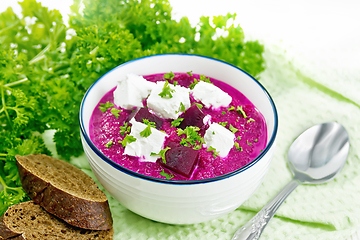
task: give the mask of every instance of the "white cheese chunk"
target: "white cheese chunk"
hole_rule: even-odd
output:
[[[158,153],[162,150],[164,143],[165,139],[168,135],[165,133],[158,130],[154,128],[151,128],[151,134],[147,137],[143,137],[139,134],[147,127],[147,125],[136,121],[134,118],[129,121],[132,125],[130,135],[137,139],[135,141],[127,144],[125,148],[124,154],[133,156],[140,157],[140,161],[152,162],[156,162],[156,161],[159,156],[155,155],[151,156],[151,153]]]
[[[127,109],[131,109],[134,107],[143,107],[143,100],[149,95],[151,91],[156,85],[156,84],[147,80],[141,76],[133,74],[128,74],[125,79],[119,81],[116,89],[113,94],[114,98],[114,104],[119,107]]]
[[[214,107],[212,108],[226,107],[231,103],[232,99],[232,97],[213,84],[202,81],[199,81],[195,86],[192,91],[193,96],[196,100],[201,101],[207,108]]]
[[[164,81],[160,81],[156,83],[156,87],[152,90],[150,95],[147,100],[147,106],[153,113],[162,118],[169,119],[176,119],[181,113],[181,104],[183,104],[186,110],[191,106],[189,93],[191,91],[187,88],[179,86],[175,86],[171,84],[167,85],[174,90],[171,94],[172,96],[171,98],[167,97],[162,97],[159,95],[163,90],[165,82]]]
[[[228,154],[230,150],[234,145],[235,138],[235,134],[226,128],[216,123],[212,123],[206,131],[204,137],[205,143],[207,147],[212,147],[216,149],[216,152],[218,152],[220,157],[226,157]]]

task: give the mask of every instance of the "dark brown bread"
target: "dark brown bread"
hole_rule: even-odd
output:
[[[92,178],[76,167],[64,161],[42,154],[33,154],[24,156],[16,156],[19,173],[22,184],[24,190],[34,202],[40,205],[47,211],[63,220],[69,224],[81,228],[95,230],[104,230],[112,228],[112,219],[107,197],[98,187]]]
[[[87,230],[74,227],[68,224],[47,212],[39,205],[32,201],[28,201],[11,206],[8,209],[0,219],[0,239],[7,239],[12,240],[16,239],[23,240],[45,240],[43,239],[51,240],[55,239],[62,240],[84,240],[82,239],[91,240],[109,240],[113,239],[113,229],[103,230]]]

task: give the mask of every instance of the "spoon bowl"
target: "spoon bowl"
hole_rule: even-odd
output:
[[[311,184],[320,184],[332,180],[340,172],[346,161],[349,148],[349,137],[344,127],[338,123],[334,122],[328,122],[311,127],[299,136],[293,143],[289,149],[288,154],[288,162],[290,170],[296,179],[302,183]]]
[[[348,134],[346,130],[341,124],[334,122],[327,122],[311,127],[301,134],[293,143],[290,147],[288,153],[288,164],[294,178],[246,224],[234,233],[232,240],[254,240],[258,239],[268,223],[275,214],[277,210],[291,192],[300,184],[319,184],[327,182],[333,179],[339,174],[346,162],[350,146]]]

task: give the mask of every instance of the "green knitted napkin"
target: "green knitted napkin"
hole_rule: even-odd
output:
[[[320,185],[301,185],[290,195],[266,228],[260,239],[292,239],[317,240],[346,239],[360,227],[360,174],[359,150],[355,147],[360,145],[360,111],[359,106],[360,100],[358,91],[360,84],[348,77],[340,84],[326,80],[335,79],[333,75],[320,74],[308,71],[306,67],[302,66],[305,70],[300,72],[293,57],[289,56],[278,47],[265,45],[266,49],[264,56],[267,64],[266,70],[262,73],[260,81],[270,93],[276,104],[279,115],[279,127],[276,151],[269,171],[263,183],[253,196],[234,212],[215,220],[199,224],[181,226],[158,223],[139,216],[126,209],[108,194],[114,221],[115,234],[114,239],[152,240],[205,239],[231,239],[234,232],[252,217],[292,178],[291,174],[287,167],[287,151],[293,140],[306,129],[315,124],[330,121],[336,121],[344,125],[350,135],[350,151],[347,163],[336,179],[328,183]],[[84,156],[72,160],[72,162],[94,178],[86,159]],[[359,71],[356,77],[360,77]]]

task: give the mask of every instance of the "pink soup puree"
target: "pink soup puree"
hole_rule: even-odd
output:
[[[90,122],[90,138],[97,148],[112,161],[132,171],[156,178],[176,180],[198,180],[216,177],[237,170],[255,159],[266,146],[267,138],[266,124],[263,116],[253,104],[240,92],[226,83],[209,77],[210,82],[232,97],[231,104],[217,108],[208,108],[199,100],[195,100],[191,92],[189,96],[192,107],[196,103],[199,108],[195,109],[196,114],[211,120],[205,121],[202,117],[196,132],[202,138],[211,123],[219,123],[234,134],[234,143],[226,157],[221,157],[213,150],[198,140],[196,146],[182,143],[182,139],[186,138],[186,134],[179,134],[179,126],[175,127],[171,124],[174,119],[159,119],[163,122],[159,130],[168,134],[164,142],[163,149],[169,149],[154,162],[143,161],[141,157],[132,156],[124,154],[124,149],[122,142],[126,136],[132,132],[130,127],[127,132],[122,131],[126,122],[130,126],[129,119],[134,118],[139,108],[130,109],[124,109],[114,104],[113,89],[104,95],[94,110]],[[185,73],[175,73],[175,77],[167,80],[170,84],[174,83],[180,86],[188,88],[194,82],[194,78],[200,79],[200,75]],[[164,74],[142,76],[147,80],[152,82],[165,81]],[[148,105],[145,98],[143,103],[145,110]],[[180,149],[170,154],[170,150],[176,148]],[[186,116],[186,110],[179,118]],[[191,113],[187,118],[194,118]],[[175,161],[185,161],[181,163]]]

